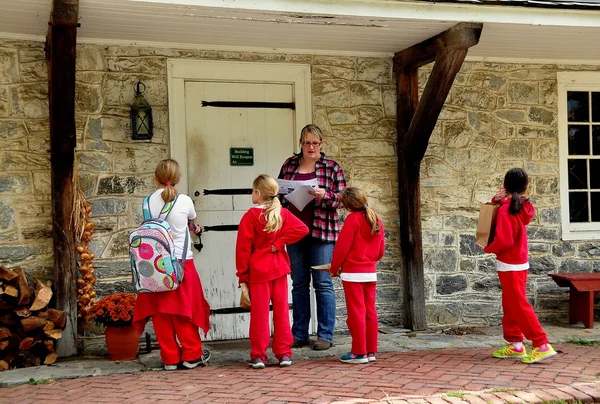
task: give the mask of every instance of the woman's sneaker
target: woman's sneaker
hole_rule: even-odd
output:
[[[523,345],[520,350],[516,348],[511,344],[508,345],[492,353],[492,356],[498,358],[523,358],[527,357],[527,353],[525,348]]]
[[[256,358],[254,359],[253,359],[248,362],[249,366],[253,368],[254,369],[263,369],[265,368],[265,364],[263,360],[260,358]]]
[[[350,352],[340,356],[340,361],[344,363],[358,364],[362,364],[370,362],[369,361],[366,354],[362,355],[356,355]]]
[[[164,367],[165,370],[170,371],[174,371],[178,369],[178,364],[169,365],[165,364]]]
[[[369,362],[375,362],[376,360],[376,356],[374,352],[369,352],[368,354],[367,352],[367,357]]]
[[[207,365],[210,358],[210,351],[205,350],[200,358],[197,359],[192,361],[185,361],[181,364],[185,367],[189,369],[192,369],[200,365],[206,366]]]
[[[292,361],[290,357],[286,355],[283,355],[279,360],[279,366],[282,367],[288,367],[292,365]]]
[[[532,350],[531,354],[523,358],[522,358],[521,362],[529,364],[534,363],[555,355],[558,354],[557,353],[550,344],[547,344],[547,347],[545,351],[540,351],[540,347],[536,347]]]

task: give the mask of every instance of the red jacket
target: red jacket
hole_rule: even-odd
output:
[[[340,268],[347,273],[372,273],[376,272],[376,263],[383,257],[385,248],[383,223],[379,220],[379,232],[371,235],[372,230],[366,219],[365,214],[362,211],[358,212],[352,212],[345,220],[334,248],[332,257],[330,271],[334,276]]]
[[[285,249],[285,245],[292,244],[298,241],[308,234],[308,227],[285,208],[281,208],[282,226],[278,231],[271,233],[264,232],[266,221],[263,214],[265,208],[259,207],[252,207],[245,213],[240,222],[238,230],[236,246],[236,266],[239,283],[248,283],[255,284],[273,280],[290,273],[290,262],[289,257]],[[274,254],[271,249],[272,244],[278,249]]]
[[[535,213],[534,205],[529,201],[524,202],[523,206],[519,213],[515,215],[509,213],[510,198],[505,198],[500,201],[500,206],[498,210],[496,222],[496,226],[493,242],[484,248],[484,252],[496,254],[498,261],[505,264],[510,264],[503,269],[497,268],[500,270],[521,270],[529,268],[528,267],[528,248],[526,225],[529,224]],[[510,267],[519,265],[522,267]]]

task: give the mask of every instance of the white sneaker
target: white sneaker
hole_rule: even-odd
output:
[[[178,365],[177,364],[173,365],[166,365],[165,363],[164,368],[165,370],[170,371],[174,371],[178,369]]]

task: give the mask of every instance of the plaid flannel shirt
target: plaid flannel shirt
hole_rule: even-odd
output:
[[[315,165],[315,172],[319,187],[326,190],[324,198],[319,201],[315,201],[314,209],[312,237],[327,242],[336,242],[339,232],[339,219],[337,211],[340,204],[339,193],[345,188],[346,184],[343,171],[340,165],[333,160],[327,158],[325,154],[321,152],[321,156]],[[286,180],[293,180],[298,171],[301,154],[290,157],[286,160],[281,168],[278,178]],[[282,202],[285,207],[289,204],[283,196]]]

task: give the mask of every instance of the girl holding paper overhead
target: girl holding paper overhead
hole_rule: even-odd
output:
[[[288,282],[287,276],[290,272],[290,261],[284,246],[298,241],[308,233],[306,226],[286,209],[282,208],[278,199],[278,184],[272,177],[262,174],[254,180],[252,188],[252,203],[258,205],[249,209],[242,218],[239,225],[236,246],[236,267],[240,285],[244,289],[248,288],[250,297],[250,340],[251,350],[249,366],[255,369],[263,369],[267,360],[266,351],[270,343],[269,304],[273,304],[273,319],[274,331],[272,349],[281,367],[291,366],[292,348],[293,340],[289,324]]]
[[[282,196],[282,203],[296,216],[306,224],[310,234],[298,242],[288,247],[291,263],[292,278],[293,322],[292,331],[294,339],[294,347],[309,346],[309,325],[311,316],[310,297],[311,277],[316,296],[317,328],[317,340],[313,345],[314,350],[325,350],[332,346],[335,323],[335,296],[332,279],[326,272],[311,269],[312,266],[329,263],[335,242],[339,233],[339,221],[337,210],[340,205],[339,193],[344,189],[346,184],[342,168],[334,161],[330,159],[321,151],[323,136],[318,126],[311,124],[302,129],[300,137],[301,152],[287,159],[281,168],[278,178],[285,180],[317,180],[319,187],[309,192],[316,198],[299,211]]]
[[[378,320],[375,303],[376,299],[376,263],[383,257],[385,248],[383,224],[372,208],[368,207],[366,194],[361,190],[354,187],[348,187],[341,194],[341,201],[345,208],[351,212],[346,218],[333,252],[330,269],[331,277],[340,276],[343,284],[347,308],[347,324],[352,337],[352,344],[351,351],[339,357],[342,362],[356,364],[372,362],[376,360],[376,353],[378,349]]]

